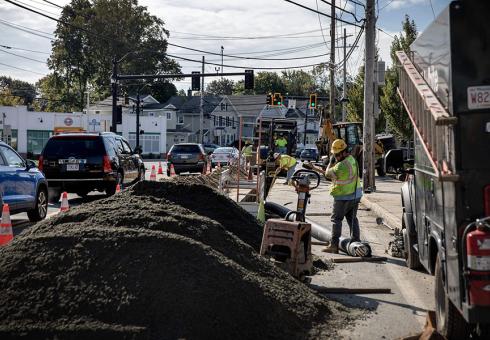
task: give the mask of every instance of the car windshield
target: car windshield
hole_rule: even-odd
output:
[[[172,148],[171,153],[201,153],[201,151],[198,145],[174,145]]]
[[[227,147],[222,147],[220,148],[216,148],[218,149],[214,150],[213,154],[228,154],[233,153],[234,149],[235,148]]]
[[[77,157],[84,158],[94,156],[101,156],[106,154],[104,145],[101,139],[97,137],[82,137],[74,136],[76,137],[51,138],[46,145],[43,154],[45,157],[60,158]]]

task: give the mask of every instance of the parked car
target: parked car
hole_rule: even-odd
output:
[[[49,196],[51,201],[58,201],[62,191],[74,193],[82,197],[87,196],[89,192],[96,190],[101,192],[105,191],[108,196],[115,193],[117,184],[127,185],[144,179],[145,171],[143,162],[139,154],[133,152],[128,142],[122,137],[113,133],[103,133],[71,133],[56,135],[50,138],[44,148],[39,158],[39,168],[44,172],[49,184]]]
[[[304,148],[300,155],[300,160],[303,161],[315,161],[315,162],[319,160],[319,154],[317,149],[311,148]]]
[[[45,218],[47,214],[48,204],[48,183],[44,175],[36,166],[33,161],[24,160],[15,150],[6,144],[0,141],[0,204],[7,203],[9,206],[11,214],[26,212],[30,221],[36,222]]]
[[[179,144],[174,144],[169,151],[167,155],[168,169],[168,173],[170,170],[170,165],[173,164],[176,175],[182,172],[203,172],[204,167],[207,167],[208,157],[206,153],[202,144],[192,143],[181,143]]]
[[[207,155],[209,155],[213,153],[214,151],[215,150],[220,147],[220,146],[216,144],[206,143],[204,145],[203,143],[204,150]]]
[[[218,162],[222,165],[224,165],[230,162],[237,162],[239,157],[240,157],[240,153],[238,149],[233,147],[221,147],[217,149],[211,154],[210,158],[212,166],[217,166]],[[242,156],[240,160],[241,162],[245,163],[245,157]]]

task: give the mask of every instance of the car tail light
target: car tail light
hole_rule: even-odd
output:
[[[110,159],[108,155],[105,155],[103,158],[103,170],[105,173],[109,173],[112,172],[111,160]]]
[[[485,216],[490,216],[490,185],[487,185],[484,189],[484,201],[483,199],[484,205],[484,210]]]
[[[43,167],[44,157],[41,155],[40,154],[38,161],[38,169],[41,171],[43,171]]]
[[[202,154],[199,155],[199,160],[203,160],[204,161],[205,160],[205,156]]]

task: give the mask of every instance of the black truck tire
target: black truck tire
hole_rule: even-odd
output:
[[[406,262],[408,268],[413,270],[417,269],[421,267],[421,265],[418,253],[413,246],[415,242],[413,238],[413,235],[411,236],[409,231],[406,226],[405,219],[406,217],[404,212],[402,219],[402,229],[404,249],[404,255]]]
[[[27,214],[30,222],[37,222],[46,218],[47,214],[48,206],[48,192],[46,188],[42,187],[40,187],[36,195],[36,202],[34,208],[31,210],[27,211]]]
[[[468,339],[470,335],[470,327],[461,314],[449,299],[445,292],[442,271],[442,262],[441,264],[440,253],[437,256],[435,271],[435,290],[436,312],[437,331],[448,340],[464,339]]]

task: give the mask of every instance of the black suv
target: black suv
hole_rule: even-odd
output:
[[[168,169],[168,173],[170,170],[170,165],[173,164],[176,174],[187,171],[192,172],[202,172],[207,166],[208,158],[202,144],[192,143],[182,143],[180,144],[176,144],[172,146],[167,155]]]
[[[92,190],[105,191],[108,196],[115,193],[117,184],[129,184],[144,179],[145,173],[144,165],[139,155],[132,151],[128,142],[122,137],[113,133],[72,133],[56,135],[49,139],[39,158],[39,168],[44,172],[49,184],[50,200],[57,202],[62,191],[72,192],[84,198]]]

